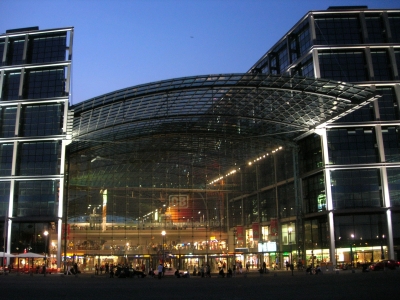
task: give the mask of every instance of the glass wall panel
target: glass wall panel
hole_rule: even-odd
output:
[[[32,99],[45,98],[60,97],[64,96],[65,87],[64,74],[64,69],[54,69],[52,70],[32,70],[27,72],[26,76],[23,95],[24,99]]]
[[[290,62],[293,63],[303,55],[310,49],[311,45],[310,33],[308,19],[302,22],[289,36],[290,58],[291,58]]]
[[[279,74],[279,67],[278,56],[277,58],[276,53],[271,53],[273,52],[269,53],[269,66],[270,74],[276,75]]]
[[[15,107],[1,107],[0,110],[0,137],[4,138],[7,137],[13,137],[15,136],[15,132],[16,116],[17,108]]]
[[[382,129],[382,133],[385,155],[385,161],[388,162],[399,162],[400,160],[400,137],[399,126],[393,126],[391,127],[383,127]]]
[[[245,198],[243,202],[244,208],[244,224],[252,224],[252,222],[254,222],[258,220],[258,213],[259,209],[258,208],[258,204],[257,195],[253,195],[250,197]]]
[[[315,77],[314,74],[314,67],[312,57],[307,57],[307,58],[300,62],[296,67],[292,69],[292,75],[297,75],[305,77],[311,77],[311,78]]]
[[[275,183],[275,172],[274,161],[274,157],[275,156],[271,155],[260,161],[258,170],[259,176],[258,174],[259,182],[259,188],[265,187],[271,185]]]
[[[368,39],[370,43],[387,43],[385,29],[383,23],[382,17],[379,15],[375,15],[369,14],[365,17],[368,35]]]
[[[375,119],[374,105],[371,103],[366,105],[365,105],[360,108],[341,118],[336,122],[359,122],[370,121],[374,121]]]
[[[315,16],[316,43],[319,45],[348,44],[362,44],[360,23],[357,16],[348,15],[344,16],[342,15],[340,16]]]
[[[396,212],[392,212],[392,219],[393,237],[394,245],[399,245],[400,243],[400,213]]]
[[[358,51],[334,52],[330,51],[328,52],[323,52],[319,53],[320,70],[321,74],[321,78],[330,79],[340,81],[351,82],[368,81],[368,74],[365,61],[364,52]]]
[[[336,247],[341,248],[341,247],[346,248],[353,244],[353,247],[366,247],[377,246],[381,244],[382,236],[387,236],[387,232],[386,219],[384,214],[362,214],[358,215],[348,215],[344,216],[338,215],[334,215],[335,239]]]
[[[257,190],[256,167],[256,166],[251,165],[253,166],[246,166],[242,176],[243,184],[242,191],[245,192],[243,191],[251,192]]]
[[[337,129],[331,129],[327,130],[329,160],[330,164],[338,164],[336,165],[349,164],[374,163],[379,161],[378,151],[376,147],[376,137],[374,128],[341,128]]]
[[[373,50],[372,52],[371,50],[371,55],[374,73],[374,80],[379,81],[388,81],[393,79],[391,67],[390,69],[390,62],[387,51],[385,50]]]
[[[48,229],[48,223],[33,223],[29,222],[23,223],[19,223],[13,222],[11,230],[11,252],[14,253],[30,252],[37,253],[44,253],[46,248],[46,240],[43,233],[46,229],[50,231],[49,239],[53,231]],[[23,267],[20,260],[20,268]],[[16,266],[13,267],[16,268]]]
[[[383,96],[378,99],[380,118],[382,120],[397,120],[398,118],[398,113],[397,100],[394,93],[393,88],[388,87],[386,88],[377,88],[378,92]]]
[[[390,201],[391,207],[400,207],[400,169],[396,168],[388,168],[387,171],[389,189]]]
[[[64,32],[61,36],[54,36],[50,35],[46,36],[42,35],[38,36],[31,36],[29,42],[29,46],[27,55],[27,59],[28,63],[38,63],[49,62],[64,61],[66,58],[66,36]]]
[[[283,245],[288,245],[297,243],[296,242],[296,227],[294,223],[287,223],[281,225],[281,231],[282,241]],[[291,228],[291,232],[289,234],[289,228]]]
[[[293,183],[289,183],[291,184],[286,184],[278,187],[279,210],[280,218],[285,218],[291,216],[295,216],[296,214],[295,196],[294,185]]]
[[[56,217],[58,210],[58,200],[59,182],[55,180],[44,180],[42,181],[37,180],[33,181],[21,181],[17,183],[15,192],[13,216],[18,217],[22,217],[33,216],[37,217],[42,216],[49,216]]]
[[[4,39],[0,39],[0,65],[2,65],[2,61],[4,52],[5,43],[5,39],[3,38]]]
[[[400,14],[396,13],[388,13],[388,17],[390,26],[390,29],[392,37],[392,43],[400,43]]]
[[[308,220],[304,220],[304,233],[305,247],[308,251],[310,249],[312,250],[325,248],[329,247],[329,234],[327,220],[325,216],[316,219]],[[308,266],[311,262],[307,261]],[[310,258],[307,256],[307,260]],[[316,261],[313,263],[317,263]]]
[[[240,200],[231,203],[231,207],[230,211],[231,213],[230,217],[231,217],[232,226],[241,225],[243,225],[242,220],[242,201]]]
[[[19,98],[19,90],[21,73],[19,72],[6,72],[4,78],[3,88],[2,95],[1,94],[2,98],[3,101],[10,100],[18,100]]]
[[[58,155],[60,147],[59,142],[55,141],[56,142],[27,142],[19,144],[19,151],[17,169],[17,174],[25,176],[30,175],[52,175],[59,174],[59,166]]]
[[[331,186],[333,202],[333,209],[336,210],[353,208],[382,207],[382,198],[380,182],[380,174],[378,169],[355,169],[353,170],[336,170],[331,172]]]
[[[321,173],[305,178],[304,177],[302,181],[303,201],[303,208],[305,213],[313,213],[326,210],[326,197],[324,177],[322,171]]]
[[[397,68],[397,72],[400,77],[400,51],[395,51],[395,56]]]
[[[260,203],[262,220],[265,221],[270,221],[271,218],[275,218],[277,217],[276,198],[275,188],[262,192],[260,195]]]
[[[7,60],[7,65],[19,65],[23,63],[23,52],[25,39],[10,39],[9,42],[7,52],[7,57],[6,62]]]
[[[299,153],[298,155],[300,174],[303,174],[319,168],[323,167],[322,153],[321,146],[321,140],[319,135],[313,134],[299,141]]]
[[[3,217],[3,218],[8,214],[10,195],[10,182],[5,181],[1,181],[0,184],[0,217]],[[3,224],[5,223],[3,222],[2,222]]]
[[[279,53],[277,53],[279,64],[280,73],[281,75],[289,64],[288,57],[288,52],[286,42],[281,48],[276,51]]]
[[[276,168],[277,177],[277,181],[279,182],[284,180],[289,179],[294,177],[293,160],[293,154],[291,150],[291,149],[286,150],[284,149],[283,151],[279,151],[274,154],[276,158],[277,170]]]
[[[9,143],[11,144],[0,144],[0,176],[10,176],[11,174],[12,165],[13,149],[13,143]]]
[[[288,52],[287,48],[287,44],[286,40],[284,40],[272,50],[269,54],[270,66],[271,74],[279,74],[284,71],[284,69],[288,66],[289,62]]]
[[[20,135],[25,137],[32,136],[37,136],[56,135],[61,134],[62,128],[62,124],[63,104],[43,104],[41,105],[28,105],[23,108],[22,113]]]

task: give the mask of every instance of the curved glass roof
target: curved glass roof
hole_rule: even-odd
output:
[[[127,162],[148,160],[153,162],[151,167],[156,169],[154,162],[161,161],[177,162],[188,165],[199,164],[206,166],[208,174],[206,181],[215,179],[211,177],[226,173],[232,166],[246,163],[248,160],[279,146],[294,145],[293,141],[326,123],[332,122],[358,107],[376,99],[376,93],[371,89],[341,82],[309,78],[245,73],[247,74],[224,74],[187,77],[168,80],[130,87],[87,100],[71,107],[74,112],[72,139],[69,149],[71,153],[86,153],[91,156],[91,160],[97,159]],[[195,174],[201,178],[203,174]]]

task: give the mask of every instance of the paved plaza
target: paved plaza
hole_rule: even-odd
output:
[[[400,283],[400,271],[362,272],[358,270],[354,273],[347,271],[341,271],[316,275],[307,275],[303,272],[295,271],[293,277],[290,271],[273,271],[262,276],[256,272],[251,272],[247,276],[243,274],[232,278],[219,278],[215,275],[211,278],[192,277],[188,278],[182,278],[166,277],[161,280],[149,277],[143,278],[110,278],[105,275],[97,276],[90,274],[81,274],[77,276],[66,276],[58,274],[51,274],[46,276],[35,274],[33,276],[25,274],[21,275],[12,274],[0,276],[1,292],[1,299],[50,299],[54,300],[71,299],[180,299],[227,299],[231,300],[248,299],[351,299],[370,299],[376,297],[380,299],[399,299]]]

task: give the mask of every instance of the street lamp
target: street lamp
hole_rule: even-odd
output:
[[[293,268],[294,270],[293,266],[292,253],[292,248],[291,237],[292,229],[291,225],[288,229],[289,240],[290,248],[290,268],[292,273],[292,277],[294,275],[293,272]]]
[[[233,229],[234,241],[233,239],[234,249],[234,262],[235,268],[236,268],[236,238],[237,230],[235,226]],[[235,274],[236,276],[236,269],[235,270],[234,276]]]
[[[125,264],[127,265],[128,264],[127,253],[129,250],[129,242],[127,242],[125,246]]]
[[[53,257],[55,262],[56,259],[56,254],[55,256],[56,249],[56,245],[53,241],[52,243],[51,254],[51,264],[53,261]]]
[[[19,276],[19,247],[16,247],[17,253],[17,273]]]
[[[351,259],[350,257],[351,262],[351,266],[353,269],[353,248],[354,234],[351,234],[351,238],[352,238],[350,246],[350,253]]]
[[[162,237],[162,251],[163,255],[162,259],[163,267],[165,264],[165,252],[164,248],[165,238],[166,232],[164,229],[161,233]]]
[[[385,235],[382,235],[381,242],[381,259],[383,260],[385,257],[383,247],[383,241],[385,237]]]
[[[44,276],[46,276],[47,260],[47,251],[48,235],[49,233],[46,229],[43,234],[44,234],[45,238],[45,259],[44,257],[45,263],[43,268]]]

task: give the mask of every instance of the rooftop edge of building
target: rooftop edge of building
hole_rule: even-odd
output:
[[[28,27],[13,29],[6,30],[6,33],[12,33],[23,32],[34,31],[39,30],[39,26],[31,26],[33,27]]]
[[[357,10],[368,9],[368,6],[364,5],[359,5],[361,6],[330,6],[326,9],[329,10],[349,10],[353,9]]]

